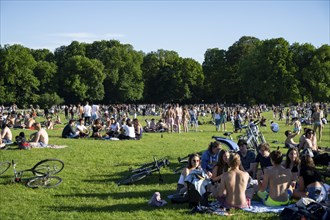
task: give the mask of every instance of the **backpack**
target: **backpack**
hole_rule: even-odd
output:
[[[284,208],[284,209],[280,214],[280,216],[279,216],[281,220],[299,220],[303,218],[311,220],[324,220],[329,219],[330,215],[330,209],[326,207],[321,205],[320,203],[313,202],[304,207],[296,207],[298,206]]]
[[[31,147],[29,143],[29,142],[26,141],[25,137],[17,136],[16,139],[16,143],[18,144],[18,148],[21,149],[25,150],[29,150]]]

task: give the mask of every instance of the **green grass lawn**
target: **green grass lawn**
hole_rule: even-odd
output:
[[[0,161],[16,159],[18,170],[30,168],[39,161],[46,158],[58,158],[65,162],[65,168],[57,175],[63,178],[63,182],[59,187],[51,189],[31,189],[21,184],[11,184],[13,173],[12,167],[0,177],[0,219],[179,219],[222,218],[212,215],[189,215],[188,204],[171,204],[167,197],[175,191],[179,175],[173,173],[173,169],[179,165],[177,158],[191,153],[205,150],[210,142],[213,135],[222,135],[215,132],[215,127],[209,123],[198,127],[201,132],[177,133],[163,133],[163,137],[158,133],[144,133],[141,141],[107,141],[87,139],[81,139],[77,140],[60,138],[63,125],[57,125],[55,130],[48,131],[50,138],[50,144],[67,145],[64,149],[1,150],[0,152]],[[162,170],[164,181],[161,185],[156,174],[150,176],[134,185],[122,186],[117,186],[115,182],[129,174],[128,169],[147,162],[151,162],[154,156],[158,158],[166,158],[170,160],[170,167]],[[285,127],[285,121],[278,121],[280,128],[280,133],[271,133],[269,126],[261,129],[273,150],[284,144],[273,144],[272,141],[284,142],[284,131],[293,127]],[[233,216],[226,218],[241,219],[278,219],[278,215],[263,213],[258,215],[246,212],[233,210]],[[155,191],[160,192],[163,199],[169,202],[166,206],[159,208],[148,207],[147,203]],[[328,123],[323,132],[323,141],[318,145],[330,147],[330,129]],[[270,121],[272,116],[270,111],[262,114]],[[13,133],[15,137],[21,130],[14,130]],[[228,123],[227,130],[232,131],[232,126]],[[33,132],[25,130],[26,136]],[[209,118],[203,118],[204,121],[209,121]],[[287,150],[282,148],[283,153]]]

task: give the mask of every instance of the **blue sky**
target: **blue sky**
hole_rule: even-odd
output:
[[[181,57],[194,59],[202,63],[204,59],[204,53],[209,48],[218,48],[226,50],[243,36],[253,36],[262,40],[283,37],[291,44],[295,42],[302,43],[310,43],[316,47],[326,44],[330,44],[330,7],[329,0],[281,1],[252,1],[246,0],[234,1],[155,1],[81,1],[75,0],[67,1],[43,0],[31,1],[1,0],[0,15],[0,45],[21,43],[25,47],[36,49],[46,48],[52,51],[57,47],[69,45],[73,40],[90,43],[97,40],[106,40],[115,39],[123,43],[131,44],[135,50],[140,50],[146,53],[160,49],[177,51]]]

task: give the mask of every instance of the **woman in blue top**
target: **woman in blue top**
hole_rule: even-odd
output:
[[[218,156],[221,149],[221,145],[220,142],[214,141],[216,142],[211,142],[209,145],[208,150],[205,151],[202,155],[202,161],[201,166],[202,168],[208,176],[211,176],[212,174],[212,170],[214,166],[217,162],[218,160]]]

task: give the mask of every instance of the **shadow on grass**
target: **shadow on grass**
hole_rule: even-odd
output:
[[[95,198],[102,199],[102,200],[110,198],[120,200],[130,198],[143,198],[150,199],[154,193],[156,191],[152,190],[147,190],[147,191],[127,192],[123,192],[103,193],[81,193],[62,195],[55,195],[55,197],[62,197],[69,198],[73,197],[90,198]],[[163,191],[158,191],[162,194],[162,199],[169,200],[165,197],[176,192],[173,190],[165,190]]]
[[[155,209],[155,207],[151,207],[146,203],[138,203],[136,204],[118,204],[99,207],[94,206],[96,205],[87,206],[78,206],[80,207],[74,206],[69,206],[49,207],[45,207],[46,209],[58,212],[92,212],[90,213],[99,212],[120,212],[131,213],[135,211],[143,210],[147,211],[151,211]],[[171,206],[173,205],[169,206],[159,207],[162,209],[169,209],[173,210],[173,207],[177,207],[177,209],[181,209],[185,207],[179,206]]]
[[[150,207],[147,203],[154,193],[154,190],[146,190],[148,191],[130,192],[106,193],[83,193],[63,195],[55,195],[55,197],[73,198],[75,197],[88,198],[92,199],[96,198],[104,200],[110,199],[114,199],[119,202],[123,201],[127,202],[127,199],[144,198],[145,202],[141,203],[125,204],[116,204],[107,206],[99,207],[95,207],[95,205],[91,206],[87,205],[83,206],[71,206],[45,207],[54,211],[71,212],[127,212],[131,213],[132,211],[147,210],[154,210],[154,207]],[[164,209],[183,209],[188,208],[188,203],[182,204],[172,204],[166,196],[175,192],[167,190],[165,191],[160,191],[163,199],[169,202],[167,206],[161,207]]]

